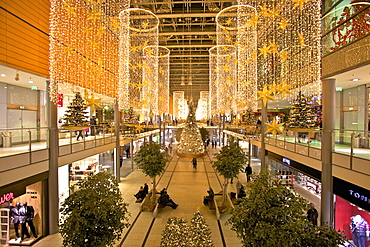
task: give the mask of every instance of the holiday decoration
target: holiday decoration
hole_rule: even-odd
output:
[[[68,107],[68,109],[65,114],[63,118],[65,122],[62,126],[67,129],[76,130],[82,130],[88,128],[89,124],[88,125],[89,121],[85,118],[88,118],[84,115],[87,114],[85,104],[80,92],[75,93],[75,97]]]
[[[189,226],[185,218],[179,217],[171,217],[168,219],[166,227],[162,233],[162,237],[160,246],[163,247],[184,246],[189,247],[196,247],[200,246],[205,247],[210,246],[214,246],[213,242],[211,238],[211,232],[202,214],[199,210],[194,213]]]
[[[167,224],[162,234],[162,237],[160,245],[162,247],[184,246],[191,246],[189,242],[190,238],[189,235],[189,225],[188,227],[187,222],[184,218],[176,217],[170,217],[167,222]]]
[[[120,11],[129,8],[130,1],[124,0],[109,0],[105,1],[95,0],[83,1],[85,0],[69,0],[65,1],[55,0],[50,0],[50,53],[49,57],[50,65],[50,79],[51,99],[56,103],[58,93],[67,94],[79,90],[87,89],[99,94],[111,97],[117,97],[118,71],[118,46],[117,31],[120,27],[116,17]]]
[[[276,136],[278,132],[279,133],[283,133],[283,132],[280,128],[280,127],[285,124],[283,123],[279,123],[281,124],[276,123],[276,119],[275,118],[271,124],[267,123],[265,123],[269,128],[264,132],[266,133],[264,134],[272,132],[270,133],[272,133],[272,135]]]
[[[269,99],[270,100],[276,100],[275,97],[274,98],[271,94],[271,91],[269,90],[267,90],[267,86],[266,85],[264,86],[262,91],[257,91],[258,95],[259,93],[259,98],[258,96],[257,101],[260,100],[262,100],[263,104],[266,105]]]
[[[124,113],[124,117],[123,122],[126,124],[124,125],[130,124],[134,124],[134,125],[138,123],[138,118],[136,114],[135,114],[133,109],[131,106],[128,111]]]
[[[241,123],[245,125],[254,126],[257,124],[257,120],[255,114],[252,110],[252,108],[249,108],[245,110],[242,114]]]
[[[92,94],[91,98],[90,98],[86,96],[83,98],[85,99],[87,103],[86,103],[85,107],[90,107],[90,112],[93,114],[95,111],[95,107],[99,108],[103,108],[102,107],[98,102],[102,100],[98,98],[95,98],[94,94]]]
[[[158,112],[158,62],[157,58],[159,49],[154,47],[158,46],[158,29],[159,19],[155,14],[148,10],[136,8],[129,8],[119,13],[119,19],[122,25],[120,32],[119,57],[119,79],[118,96],[120,108],[132,107],[136,110],[141,110],[143,107],[145,112],[151,111]],[[157,62],[148,64],[147,59],[153,59]],[[150,109],[151,107],[156,109]],[[151,101],[155,98],[153,102]]]
[[[188,245],[191,246],[214,246],[213,242],[211,238],[211,233],[212,233],[207,224],[204,218],[202,213],[198,210],[198,211],[194,212],[193,217],[191,220],[190,231],[190,233],[192,245]]]
[[[300,91],[297,97],[293,102],[293,103],[288,120],[287,124],[286,122],[287,129],[292,130],[297,130],[314,129],[319,128],[319,121],[317,120],[318,114],[312,106],[308,104],[307,99]]]
[[[185,125],[182,132],[180,142],[177,151],[178,155],[191,158],[196,157],[200,157],[204,155],[205,155],[204,144],[203,144],[200,132],[196,122],[195,116],[195,112],[193,108],[193,103],[191,100],[189,103],[189,113],[185,123]]]

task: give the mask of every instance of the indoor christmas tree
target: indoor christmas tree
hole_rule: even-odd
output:
[[[255,125],[257,124],[257,120],[255,114],[252,110],[253,109],[249,108],[245,110],[242,114],[242,123],[248,125]]]
[[[189,228],[189,226],[187,225],[187,221],[183,218],[177,217],[170,217],[167,222],[167,224],[162,234],[162,237],[160,245],[162,247],[183,246],[188,246],[186,247],[193,246],[189,244],[190,237]]]
[[[85,127],[89,125],[89,121],[85,118],[88,118],[84,115],[87,114],[85,104],[80,92],[77,92],[74,99],[73,100],[68,107],[68,109],[65,114],[63,118],[65,122],[62,127],[73,126],[81,126]]]
[[[290,113],[287,124],[285,125],[291,128],[298,128],[305,129],[314,128],[319,126],[319,121],[317,121],[318,114],[316,113],[315,109],[308,104],[307,99],[302,93],[301,91],[300,91],[297,98],[293,101],[293,105],[290,111]]]
[[[189,103],[189,113],[185,123],[185,126],[182,132],[180,141],[177,152],[180,156],[195,157],[199,157],[203,155],[204,155],[204,146],[200,132],[196,122],[195,116],[195,112],[193,108],[193,104],[191,100]]]
[[[211,237],[211,231],[209,228],[207,223],[206,223],[202,213],[198,210],[199,211],[194,212],[193,219],[192,217],[191,222],[190,229],[193,246],[214,246]]]
[[[136,114],[135,114],[133,109],[131,106],[129,110],[127,111],[129,112],[125,112],[124,117],[124,123],[128,123],[137,124],[138,122],[138,118]]]

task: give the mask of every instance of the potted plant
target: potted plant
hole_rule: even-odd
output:
[[[235,207],[228,222],[232,226],[231,229],[237,233],[238,238],[240,238],[243,246],[272,246],[281,247],[290,246],[294,247],[305,246],[317,247],[322,246],[338,246],[344,242],[344,238],[342,234],[326,226],[315,226],[307,220],[304,210],[307,209],[308,202],[303,198],[284,186],[271,175],[270,171],[264,170],[258,176],[254,176],[253,182],[248,184],[247,197],[240,199],[240,203]]]
[[[86,247],[98,247],[113,246],[114,242],[120,237],[124,228],[129,226],[128,219],[127,203],[125,203],[120,192],[118,185],[114,176],[103,173],[99,173],[71,186],[71,190],[77,190],[72,194],[63,202],[60,210],[61,216],[59,225],[61,234],[63,238],[63,246]]]
[[[166,165],[170,160],[170,155],[162,148],[160,144],[154,143],[145,143],[135,155],[134,161],[139,169],[141,169],[144,174],[152,179],[153,186],[152,190],[152,194],[149,201],[145,198],[144,202],[148,202],[151,204],[156,204],[156,195],[155,197],[156,189],[156,177],[162,174],[165,170]],[[153,209],[149,208],[150,212]]]
[[[223,201],[225,202],[227,199],[227,187],[229,179],[235,178],[240,172],[244,171],[244,165],[248,160],[248,158],[238,144],[239,143],[232,142],[226,146],[222,147],[219,153],[214,154],[215,160],[212,165],[218,173],[224,177],[223,192]]]

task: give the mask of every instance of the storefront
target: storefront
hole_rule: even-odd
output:
[[[114,170],[114,154],[113,150],[109,150],[109,151],[91,156],[87,158],[62,166],[58,168],[59,198],[59,202],[60,204],[71,194],[70,187],[85,179],[90,176],[91,176],[100,172],[104,172],[108,174],[113,174]]]
[[[335,177],[333,177],[334,207],[334,225],[337,230],[343,231],[351,244],[356,247],[363,247],[370,246],[370,241],[368,241],[370,234],[370,191],[343,180]],[[297,186],[310,192],[318,198],[319,203],[321,199],[321,172],[294,161],[269,152],[268,158],[268,163],[274,173],[278,174],[277,177],[282,180],[284,184]]]
[[[0,246],[11,245],[31,245],[40,237],[45,233],[45,207],[44,194],[47,186],[46,173],[41,175],[35,176],[1,188],[0,207],[0,213],[1,217],[0,226],[1,230],[0,241]]]

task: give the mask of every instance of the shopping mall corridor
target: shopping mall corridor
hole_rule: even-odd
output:
[[[206,206],[203,205],[203,197],[205,196],[210,184],[216,193],[221,192],[221,182],[223,182],[223,178],[217,176],[211,164],[210,160],[219,149],[213,149],[209,146],[208,155],[203,158],[198,158],[198,164],[197,169],[194,169],[189,158],[179,158],[173,151],[171,162],[169,163],[165,172],[158,180],[157,190],[167,189],[170,196],[179,206],[175,209],[168,207],[160,209],[155,219],[152,212],[141,212],[140,207],[140,203],[135,203],[135,199],[134,195],[144,183],[148,183],[151,188],[151,179],[143,174],[140,170],[136,170],[121,179],[120,187],[123,197],[128,204],[129,202],[128,211],[131,213],[130,220],[131,227],[124,230],[120,239],[115,246],[139,247],[143,246],[150,247],[160,246],[161,236],[169,217],[174,216],[179,217],[183,217],[190,221],[194,212],[198,209],[202,212],[207,223],[212,232],[211,236],[215,246],[241,246],[240,242],[236,236],[235,232],[230,230],[230,226],[225,224],[229,217],[228,215],[222,215],[219,221],[217,221],[215,210],[211,210]],[[37,247],[61,246],[61,238],[59,234],[46,237],[34,245]],[[131,167],[131,159],[125,159],[121,170],[121,174],[126,174]],[[251,164],[255,172],[259,172],[259,162],[255,161]],[[246,184],[246,178],[244,173],[240,173],[239,178],[242,183]],[[229,184],[228,192],[236,191],[235,185],[237,180],[233,184]]]

